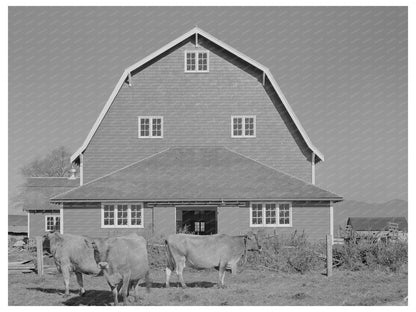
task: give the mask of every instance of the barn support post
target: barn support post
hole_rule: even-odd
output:
[[[330,210],[330,233],[332,240],[334,236],[334,229],[333,212],[333,203],[334,202],[330,201],[330,208],[329,206]],[[332,242],[333,244],[333,239]]]
[[[312,184],[315,185],[315,156],[316,156],[314,152],[312,152],[311,164],[312,176]]]
[[[37,236],[36,239],[37,260],[37,271],[38,275],[42,276],[44,272],[43,259],[43,239],[41,236]]]
[[[332,265],[333,261],[332,252],[332,235],[327,234],[326,237],[326,250],[327,268],[327,277],[331,277],[332,275]]]

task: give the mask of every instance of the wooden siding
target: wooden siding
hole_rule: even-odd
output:
[[[138,233],[141,235],[146,236],[150,234],[152,229],[152,209],[148,208],[144,208],[144,228],[101,228],[101,203],[65,203],[63,212],[64,216],[64,233],[85,235],[93,238],[98,237],[118,236],[133,233]]]
[[[319,240],[324,239],[326,234],[329,234],[330,225],[329,204],[295,203],[292,206],[292,227],[250,227],[249,220],[250,217],[249,208],[227,207],[218,207],[218,225],[219,233],[234,235],[244,234],[251,230],[255,232],[259,230],[263,230],[268,234],[273,235],[274,233],[279,234],[288,235],[292,233],[296,230],[301,234],[304,230],[310,240]]]
[[[45,227],[45,216],[48,215],[55,215],[59,216],[60,215],[60,211],[58,210],[54,210],[56,211],[29,211],[30,215],[29,234],[28,232],[29,238],[34,238],[37,236],[42,236],[46,234]]]
[[[184,73],[184,50],[189,49],[196,50],[191,40],[164,54],[132,76],[132,87],[124,84],[84,153],[83,162],[84,183],[163,150],[171,146],[225,146],[235,151],[308,182],[311,182],[311,154],[298,131],[268,81],[263,88],[262,82],[262,73],[250,65],[242,62],[220,48],[204,40],[200,40],[201,49],[205,48],[210,51],[210,64],[209,73]],[[231,138],[231,115],[256,115],[256,138]],[[156,116],[164,116],[163,138],[138,138],[138,116]]]

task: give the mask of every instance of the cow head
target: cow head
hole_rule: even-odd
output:
[[[103,239],[94,239],[91,241],[85,240],[87,245],[88,246],[94,249],[94,258],[100,270],[107,269],[108,267],[107,259],[108,255],[108,247],[106,241]]]
[[[52,232],[47,232],[46,234],[42,236],[42,238],[43,244],[42,242],[43,251],[45,251],[48,253],[54,253],[54,251],[56,248],[58,243],[63,239],[62,234],[59,234],[61,233],[54,231],[50,231]]]
[[[261,246],[259,242],[258,235],[252,232],[250,232],[245,235],[246,243],[246,249],[250,251],[261,251]]]

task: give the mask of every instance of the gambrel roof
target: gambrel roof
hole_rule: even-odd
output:
[[[73,189],[52,198],[50,202],[99,201],[170,201],[193,200],[203,201],[224,200],[273,200],[338,201],[343,200],[340,196],[277,170],[229,149],[225,147],[172,147]]]
[[[128,79],[132,72],[161,55],[162,54],[192,36],[201,36],[217,45],[255,67],[262,71],[265,77],[269,80],[275,91],[281,100],[291,118],[308,147],[316,156],[315,162],[323,161],[325,156],[314,146],[288,102],[276,81],[272,75],[268,68],[238,51],[199,28],[196,27],[161,48],[138,62],[129,67],[125,70],[110,96],[108,100],[88,135],[81,147],[71,156],[71,162],[75,161],[79,158],[80,154],[84,152],[98,128],[121,88],[124,82]]]

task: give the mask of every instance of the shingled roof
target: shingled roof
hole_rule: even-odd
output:
[[[155,201],[190,200],[329,200],[340,201],[342,197],[274,169],[223,147],[173,147],[95,180],[67,192],[58,195],[51,199],[52,202],[79,201],[128,200]]]
[[[62,193],[80,185],[79,178],[74,179],[70,179],[66,177],[28,177],[25,186],[23,209],[27,211],[32,210],[55,210],[60,208],[55,204],[50,203],[50,198],[58,194]]]
[[[354,231],[383,231],[388,230],[388,223],[390,222],[398,224],[398,229],[407,233],[408,227],[407,219],[404,217],[349,217],[346,225],[351,225]]]

